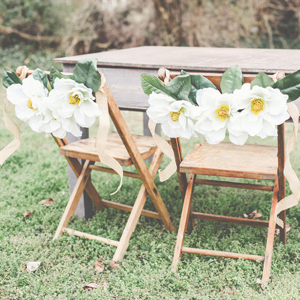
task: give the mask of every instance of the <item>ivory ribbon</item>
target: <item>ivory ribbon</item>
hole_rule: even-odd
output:
[[[284,168],[284,174],[289,184],[292,194],[279,201],[276,206],[275,210],[276,222],[280,227],[284,227],[283,221],[279,218],[277,216],[279,213],[298,204],[300,196],[300,182],[295,172],[292,167],[290,160],[290,152],[294,149],[297,137],[299,116],[299,111],[296,105],[291,101],[288,105],[288,112],[292,118],[294,127],[291,135],[288,140],[286,148],[286,160]]]
[[[156,133],[155,131],[156,123],[150,119],[149,118],[148,126],[154,140],[157,146],[165,155],[171,159],[171,161],[167,167],[163,170],[158,170],[160,181],[165,181],[171,177],[177,170],[177,166],[176,166],[174,153],[172,148],[168,142],[157,134]]]
[[[7,110],[9,103],[7,98],[3,106],[3,111],[4,123],[8,130],[14,135],[15,139],[4,148],[0,151],[0,165],[3,165],[7,158],[11,156],[19,147],[21,143],[20,130],[17,124],[9,117],[7,113]],[[21,80],[25,79],[28,71],[29,69],[25,66],[19,66],[16,71],[17,74],[20,79]]]
[[[95,147],[99,156],[100,162],[116,171],[121,178],[120,183],[116,191],[111,194],[112,195],[116,194],[120,189],[122,185],[123,177],[123,170],[120,164],[111,156],[105,152],[105,148],[108,136],[110,124],[110,119],[108,109],[107,95],[103,88],[106,83],[106,80],[103,74],[101,72],[101,85],[99,89],[96,93],[96,101],[100,110],[103,113],[99,117],[99,125],[96,138]]]
[[[11,142],[4,148],[0,151],[0,165],[4,165],[3,164],[7,158],[11,156],[19,147],[21,142],[20,134],[20,130],[18,126],[8,115],[6,111],[9,104],[8,99],[6,99],[4,104],[3,107],[3,111],[4,123],[7,128],[14,136],[15,137],[13,141]]]

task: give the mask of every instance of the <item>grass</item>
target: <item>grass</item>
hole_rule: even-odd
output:
[[[7,299],[300,299],[299,286],[300,282],[299,259],[293,259],[293,253],[300,254],[300,211],[298,206],[290,209],[287,214],[287,219],[292,228],[288,235],[288,245],[280,245],[279,238],[275,236],[275,241],[270,283],[263,291],[256,282],[262,275],[263,264],[258,262],[208,257],[204,256],[183,254],[178,273],[172,273],[170,268],[176,239],[176,233],[169,233],[158,220],[141,217],[136,229],[132,236],[125,258],[117,269],[112,269],[109,265],[115,251],[114,247],[94,241],[67,235],[53,241],[53,236],[68,200],[67,162],[59,155],[59,151],[51,136],[32,132],[28,126],[19,122],[22,134],[22,144],[18,151],[1,166],[0,179],[0,298]],[[197,223],[193,232],[186,237],[185,246],[264,255],[266,240],[266,229],[254,228],[202,221]],[[241,217],[245,213],[249,213],[256,209],[263,214],[263,219],[268,219],[270,208],[271,193],[204,186],[196,186],[194,196],[193,209],[200,211]],[[128,213],[110,209],[103,212],[97,212],[93,218],[88,220],[73,217],[69,226],[77,230],[118,240],[126,223]],[[156,178],[156,184],[176,226],[178,227],[182,206],[176,175],[163,184]],[[95,185],[105,199],[111,199],[110,193],[116,189],[120,179],[114,176],[95,172],[92,176]],[[122,203],[133,204],[140,185],[130,178],[125,180],[122,189],[113,198]],[[124,117],[134,132],[141,133],[141,114],[124,113]],[[12,138],[0,120],[0,150],[4,147]],[[24,269],[25,264],[32,261],[41,261],[42,265],[38,270],[32,273]],[[292,161],[299,176],[299,154],[300,141],[292,155]],[[94,262],[103,255],[104,271],[99,273],[95,270]],[[199,140],[183,141],[184,154]],[[49,207],[38,205],[40,201],[51,197],[55,200]],[[99,287],[93,290],[84,290],[83,286],[94,281]],[[154,210],[153,205],[149,199],[145,208]],[[32,217],[23,218],[24,212],[32,212]],[[274,144],[275,139],[270,139],[262,143]],[[291,133],[292,127],[287,125],[287,136]],[[1,99],[4,99],[4,90],[0,90]],[[167,164],[168,160],[163,160],[163,166]]]

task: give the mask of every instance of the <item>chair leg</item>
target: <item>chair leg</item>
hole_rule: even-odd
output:
[[[58,236],[62,234],[63,230],[63,228],[67,226],[69,219],[71,218],[75,211],[81,196],[88,181],[91,170],[89,167],[90,161],[87,160],[85,163],[79,176],[73,191],[71,195],[67,206],[65,210],[62,218],[57,229],[55,234],[54,239],[58,238]]]
[[[131,236],[136,226],[142,211],[147,198],[147,192],[143,183],[140,190],[136,200],[129,217],[118,246],[113,258],[111,262],[111,266],[116,264],[115,262],[123,258],[128,247]],[[153,157],[151,164],[149,168],[149,172],[152,178],[154,179],[160,165],[163,155],[163,154],[158,148]]]
[[[93,202],[97,209],[103,211],[105,207],[102,201],[102,199],[93,185],[90,179],[91,178],[89,178],[85,188],[85,190],[90,198],[91,198]],[[65,157],[76,176],[79,177],[79,176],[81,172],[82,166],[78,160],[78,159],[65,156]]]
[[[182,253],[182,249],[184,242],[185,232],[187,228],[189,218],[191,209],[192,197],[194,185],[194,183],[196,176],[195,174],[191,174],[189,177],[188,182],[186,193],[184,201],[183,206],[178,232],[174,255],[172,265],[172,271],[176,271],[177,267],[177,265],[181,257]]]
[[[274,238],[276,225],[275,220],[275,209],[276,205],[278,202],[278,180],[275,181],[272,203],[270,217],[268,231],[267,243],[264,261],[264,265],[262,281],[265,283],[267,283],[269,279],[270,275],[271,263],[273,248]]]

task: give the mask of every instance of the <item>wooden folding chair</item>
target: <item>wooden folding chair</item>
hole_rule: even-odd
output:
[[[284,124],[278,126],[278,147],[257,145],[248,145],[238,146],[231,143],[221,143],[217,145],[211,145],[205,142],[201,145],[196,145],[194,151],[191,152],[183,159],[179,138],[170,140],[174,151],[176,163],[178,168],[177,172],[181,193],[184,201],[172,266],[175,271],[182,254],[183,253],[189,253],[231,258],[240,258],[257,261],[264,261],[263,280],[265,283],[269,280],[274,237],[276,224],[275,221],[275,207],[278,201],[285,197],[285,178],[283,173],[284,163]],[[192,212],[191,207],[194,185],[198,184],[267,191],[273,191],[270,217],[269,221],[256,220],[195,212]],[[206,220],[213,221],[268,228],[267,244],[264,256],[253,255],[184,247],[184,241],[186,229],[193,227],[194,219]],[[197,175],[205,175],[240,178],[270,180],[275,181],[272,186],[260,184],[251,184],[223,181],[211,180],[196,178]],[[286,243],[286,212],[284,211],[280,216],[284,223],[284,228],[280,230],[280,238],[283,243]],[[206,75],[202,74],[212,81],[220,89],[221,74],[214,73]],[[252,82],[254,75],[245,75],[245,82]],[[163,81],[165,72],[159,70],[159,78]],[[174,78],[179,73],[172,73],[170,78]],[[188,182],[185,174],[189,174]]]
[[[142,180],[142,185],[133,207],[102,199],[91,182],[90,175],[92,170],[115,173],[112,169],[94,165],[99,159],[98,155],[94,146],[95,142],[95,138],[84,139],[70,144],[64,139],[54,138],[60,149],[60,153],[65,157],[78,179],[61,220],[55,234],[55,239],[64,232],[78,236],[97,240],[116,247],[117,249],[110,265],[123,258],[129,244],[129,240],[137,224],[140,215],[160,219],[168,230],[175,231],[175,227],[171,221],[169,214],[153,181],[158,169],[163,156],[162,152],[156,147],[152,137],[144,136],[132,135],[129,130],[113,97],[106,83],[104,89],[108,97],[109,114],[118,132],[110,133],[106,146],[105,151],[113,157],[123,166],[134,165],[138,173],[128,172],[124,172],[124,176],[136,178]],[[131,212],[120,241],[114,241],[107,238],[97,236],[77,231],[67,228],[68,221],[74,213],[84,189],[86,191],[98,210],[102,210],[106,207],[111,207]],[[143,209],[148,194],[158,212],[154,212]],[[151,164],[148,170],[144,162],[149,157],[154,154]],[[85,160],[84,166],[80,164],[79,159]]]

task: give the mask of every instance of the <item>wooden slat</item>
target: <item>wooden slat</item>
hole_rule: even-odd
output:
[[[229,258],[239,259],[240,258],[248,260],[257,261],[264,261],[264,256],[253,255],[236,253],[220,251],[211,250],[201,249],[194,248],[182,247],[182,252],[186,253],[197,254],[203,255],[220,257]]]
[[[135,143],[126,123],[122,116],[120,111],[106,83],[104,89],[107,95],[110,116],[129,154],[132,161],[135,166],[148,193],[150,197],[166,228],[171,231],[175,231],[176,230],[170,218],[170,216],[164,203],[150,174],[140,153],[136,144]]]
[[[238,146],[231,143],[222,143],[215,145],[211,145],[205,142],[195,150],[189,153],[184,159],[180,165],[180,172],[207,175],[230,177],[256,179],[270,179],[275,180],[277,177],[277,147],[258,145],[251,145],[247,144],[242,146]]]
[[[63,230],[63,232],[70,234],[72,234],[79,237],[84,237],[88,239],[93,239],[104,243],[107,244],[117,247],[120,244],[118,243],[120,242],[116,241],[101,237],[86,233],[74,230],[73,230],[69,228],[64,227]]]
[[[265,254],[265,259],[263,272],[262,281],[266,283],[268,282],[270,275],[271,263],[273,248],[274,238],[276,225],[275,220],[275,211],[276,205],[278,202],[278,198],[279,184],[278,180],[276,180],[274,188],[273,196],[272,201],[269,224],[268,232],[267,243]]]
[[[83,139],[64,146],[60,147],[60,153],[65,156],[72,157],[85,160],[95,161],[99,161],[99,157],[95,147],[95,138],[90,138],[88,139]],[[118,140],[115,138],[112,139],[108,138],[105,149],[105,152],[113,157],[123,166],[128,166],[132,165],[132,161],[127,151],[120,138]],[[143,159],[144,160],[150,157],[154,153],[156,148],[153,144],[153,141],[149,136],[150,146],[139,145],[137,142],[137,147]]]
[[[234,182],[220,181],[214,180],[198,179],[198,177],[195,181],[196,184],[210,185],[217,186],[229,187],[234,188],[249,189],[258,190],[269,191],[273,191],[273,186],[266,185],[250,184]]]
[[[182,254],[182,248],[184,244],[185,233],[187,228],[191,209],[192,198],[194,186],[194,181],[197,175],[191,174],[188,179],[188,183],[184,200],[179,227],[177,235],[177,239],[175,247],[173,259],[172,264],[172,271],[176,271],[177,267],[178,264]]]
[[[132,211],[132,207],[124,204],[122,204],[115,202],[102,199],[102,203],[103,202],[105,206],[118,209],[125,211],[130,212]],[[148,217],[154,218],[156,219],[160,219],[159,215],[157,212],[153,212],[148,210],[142,210],[141,215]]]
[[[88,182],[91,169],[88,168],[91,162],[87,160],[84,164],[84,165],[76,183],[73,191],[68,202],[67,206],[61,219],[55,234],[54,239],[58,238],[58,236],[62,234],[62,232],[63,228],[68,226],[67,225],[69,220],[73,215],[75,211],[81,196],[83,192],[87,182]]]
[[[218,215],[195,212],[192,212],[192,216],[197,219],[220,222],[236,224],[240,225],[244,225],[256,227],[262,227],[267,228],[269,225],[269,221],[259,220],[248,219],[246,218],[233,217]]]
[[[140,190],[127,222],[124,230],[120,240],[120,243],[117,249],[111,262],[111,266],[115,264],[119,260],[123,258],[128,247],[130,238],[136,226],[140,216],[144,212],[143,208],[145,204],[147,197],[147,192],[143,183]],[[154,179],[157,172],[163,156],[163,154],[160,149],[157,149],[153,157],[149,170],[150,176]]]
[[[92,165],[90,165],[89,168],[93,170],[100,171],[113,174],[117,174],[117,172],[112,169],[104,167]],[[123,175],[127,177],[130,177],[140,179],[140,178],[139,174],[131,172],[123,171]]]

